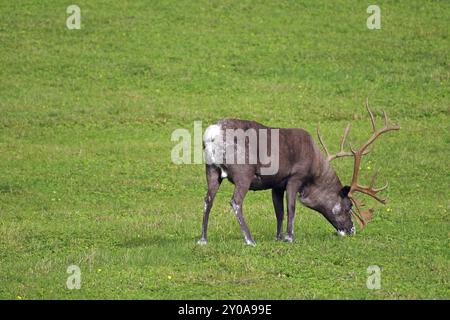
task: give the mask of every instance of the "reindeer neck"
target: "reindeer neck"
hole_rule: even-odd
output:
[[[315,158],[313,172],[313,187],[320,189],[323,191],[326,190],[338,193],[342,188],[342,184],[339,178],[330,163],[325,157],[316,144],[315,149]]]

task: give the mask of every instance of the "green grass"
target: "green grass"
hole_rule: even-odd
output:
[[[368,1],[119,1],[75,1],[81,7],[82,29],[68,31],[65,25],[67,1],[0,1],[0,299],[147,298],[301,299],[308,298],[381,299],[450,298],[449,272],[450,90],[450,5],[448,1],[378,1],[382,15],[382,30],[366,29]],[[194,120],[202,120],[205,126],[222,117],[253,119],[272,126],[301,127],[313,132],[318,121],[330,148],[334,150],[348,120],[354,123],[350,141],[361,142],[369,133],[369,123],[362,104],[367,96],[378,116],[383,108],[402,129],[380,140],[362,169],[365,177],[381,166],[380,183],[389,179],[388,206],[377,206],[374,222],[354,237],[341,239],[333,235],[333,228],[318,214],[299,205],[295,225],[297,241],[293,244],[275,242],[275,219],[269,191],[248,194],[244,212],[258,246],[246,247],[229,205],[233,186],[224,182],[211,213],[208,246],[196,246],[199,237],[206,184],[203,165],[173,165],[170,158],[172,131],[180,127],[192,130]],[[72,264],[80,265],[82,276],[81,290],[66,289],[67,267]],[[366,289],[367,266],[376,264],[382,268],[381,290]],[[334,165],[343,182],[350,182],[351,159],[337,161]]]

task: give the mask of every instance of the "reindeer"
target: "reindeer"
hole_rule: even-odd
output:
[[[368,147],[381,135],[388,132],[401,129],[398,125],[388,126],[388,118],[383,110],[384,126],[377,130],[374,116],[366,99],[366,108],[369,114],[373,132],[369,139],[356,150],[350,144],[350,151],[343,151],[350,128],[350,123],[346,128],[340,144],[340,150],[335,154],[330,154],[317,126],[317,133],[320,143],[326,154],[324,155],[309,133],[302,129],[288,128],[270,128],[254,121],[231,119],[223,119],[207,128],[204,135],[204,151],[206,162],[206,175],[208,190],[204,200],[202,234],[198,244],[206,244],[208,221],[214,199],[223,179],[227,178],[235,187],[231,202],[232,209],[236,216],[247,245],[256,245],[243,215],[243,202],[248,190],[272,190],[272,197],[277,223],[276,240],[283,240],[284,196],[286,192],[287,216],[287,227],[285,241],[294,242],[294,222],[296,199],[297,193],[302,204],[322,214],[333,226],[341,236],[353,235],[355,231],[352,215],[362,228],[373,218],[373,208],[363,211],[364,204],[354,196],[357,192],[368,195],[384,205],[386,200],[377,194],[386,189],[388,184],[380,188],[374,187],[379,170],[374,175],[368,187],[358,183],[361,158],[370,151]],[[343,186],[330,162],[340,157],[354,157],[353,177],[350,186]],[[262,136],[271,147],[272,159],[275,155],[278,161],[276,171],[264,174],[267,164],[260,153],[262,149]],[[228,132],[232,130],[247,133],[242,140],[237,139],[236,134],[230,141]],[[270,133],[265,135],[260,134],[255,145],[255,134],[247,134],[258,131]],[[246,163],[236,163],[234,159],[244,154]],[[272,146],[278,147],[278,153],[274,154]]]

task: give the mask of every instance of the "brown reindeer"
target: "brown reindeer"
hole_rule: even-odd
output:
[[[223,179],[227,178],[235,187],[231,203],[247,245],[256,245],[243,216],[243,202],[248,190],[260,190],[271,189],[274,208],[277,220],[277,240],[283,240],[284,196],[286,192],[287,212],[287,229],[285,240],[290,242],[294,241],[294,218],[297,193],[302,204],[321,213],[334,227],[340,236],[355,234],[352,215],[362,228],[372,219],[373,209],[362,211],[363,203],[355,197],[355,193],[359,192],[370,196],[384,204],[385,200],[376,195],[387,187],[374,188],[377,171],[368,187],[358,184],[359,169],[362,156],[369,152],[368,147],[383,133],[400,129],[399,125],[389,126],[386,114],[383,110],[384,126],[380,129],[376,130],[374,117],[366,100],[366,106],[370,117],[373,133],[369,139],[356,150],[350,145],[350,151],[343,151],[351,125],[347,126],[340,144],[340,151],[335,154],[330,154],[317,128],[319,141],[326,153],[326,158],[309,133],[302,129],[270,128],[256,122],[236,119],[223,119],[207,128],[204,135],[204,150],[206,162],[206,174],[208,189],[204,202],[202,234],[199,244],[206,244],[209,214],[216,194]],[[343,186],[330,163],[334,159],[348,156],[354,157],[354,168],[351,186]],[[265,151],[270,149],[270,154]]]

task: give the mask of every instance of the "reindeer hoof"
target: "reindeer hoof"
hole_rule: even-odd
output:
[[[256,243],[252,240],[245,239],[247,240],[245,240],[246,244],[246,245],[255,247],[256,245]]]
[[[200,245],[206,245],[207,244],[207,240],[205,239],[201,239],[197,241],[197,244]]]
[[[294,240],[293,236],[286,235],[285,240],[286,241],[290,243],[293,243],[294,241]]]

